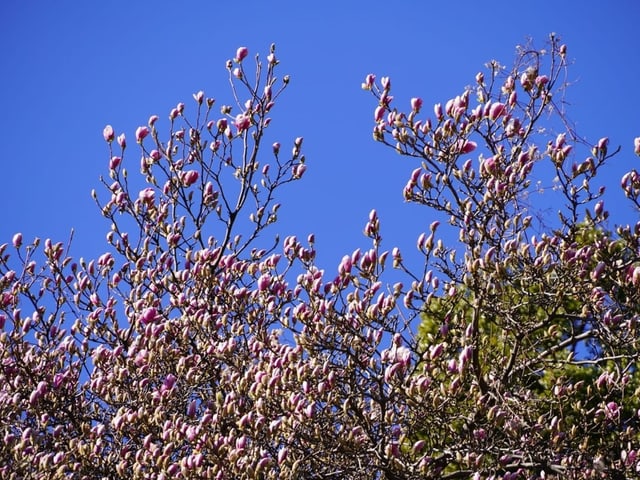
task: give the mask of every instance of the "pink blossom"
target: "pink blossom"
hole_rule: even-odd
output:
[[[193,94],[193,98],[195,99],[198,104],[202,104],[202,103],[204,99],[204,93],[202,90],[198,92]]]
[[[168,374],[165,378],[162,387],[161,387],[163,391],[170,390],[173,388],[177,380],[177,378],[172,374]]]
[[[315,402],[311,402],[310,404],[305,407],[304,411],[305,415],[309,418],[311,418],[314,416],[315,410]]]
[[[463,139],[461,139],[456,142],[456,151],[460,153],[465,154],[469,153],[475,150],[477,146],[477,143],[475,142]]]
[[[103,131],[103,136],[105,140],[106,141],[110,143],[114,140],[115,136],[114,131],[111,125],[106,125]]]
[[[271,282],[271,278],[269,274],[264,274],[259,277],[257,282],[258,290],[262,292],[267,291]]]
[[[249,116],[243,113],[238,115],[235,118],[234,124],[238,130],[238,134],[248,129],[251,123],[251,120]]]
[[[609,139],[606,137],[604,137],[600,139],[597,144],[597,148],[600,150],[605,150],[606,152],[607,145],[608,147]]]
[[[639,156],[640,156],[640,137],[636,137],[634,140],[634,153]]]
[[[282,464],[286,459],[287,457],[288,451],[287,447],[284,447],[280,449],[277,456],[278,464]]]
[[[237,50],[235,59],[236,63],[240,63],[243,59],[247,57],[249,52],[247,47],[239,47]]]
[[[595,281],[599,280],[601,277],[605,269],[606,264],[602,261],[600,261],[591,273],[591,279]]]
[[[153,307],[149,307],[144,310],[140,316],[140,321],[145,325],[146,325],[155,321],[157,317],[157,310]]]
[[[22,242],[23,238],[21,233],[17,233],[13,236],[12,241],[13,245],[15,248],[19,248],[22,244]]]
[[[297,179],[301,178],[304,173],[306,170],[306,165],[302,164],[298,164],[294,166],[292,170],[292,174],[293,178]]]
[[[149,117],[148,124],[151,128],[154,125],[159,118],[157,115],[153,115]]]
[[[413,111],[418,112],[419,112],[422,106],[423,102],[421,98],[412,98],[410,104],[411,102],[411,107]]]
[[[139,199],[144,203],[148,205],[152,205],[154,203],[155,199],[155,192],[153,188],[148,187],[144,189],[139,192]]]
[[[443,118],[443,112],[442,105],[439,103],[438,103],[434,105],[434,112],[437,119],[440,120]]]
[[[183,185],[187,187],[192,185],[198,180],[199,176],[198,172],[195,170],[189,170],[182,173],[181,178]]]
[[[365,82],[362,83],[362,89],[366,90],[370,90],[373,86],[375,79],[375,75],[371,74],[368,74],[365,79]]]
[[[383,119],[385,111],[385,108],[382,104],[375,109],[374,116],[374,118],[376,122],[380,122]]]
[[[608,418],[614,418],[618,415],[619,411],[619,407],[617,403],[613,401],[611,401],[606,404],[605,411],[605,413]]]
[[[116,156],[112,156],[109,163],[109,169],[112,170],[118,167],[121,162],[121,157]]]
[[[136,133],[136,139],[137,143],[141,143],[144,138],[149,134],[149,128],[145,126],[141,126],[136,129],[135,135]]]
[[[506,109],[505,105],[499,102],[497,102],[492,104],[489,110],[489,115],[488,115],[490,119],[495,121],[498,118],[506,113]]]
[[[540,88],[547,84],[549,82],[549,78],[545,75],[540,75],[542,76],[537,76],[534,81],[536,86]]]
[[[126,138],[124,133],[117,137],[117,141],[119,145],[122,149],[126,148]]]

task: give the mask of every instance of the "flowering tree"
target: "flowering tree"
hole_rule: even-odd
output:
[[[555,96],[566,68],[566,48],[552,36],[548,50],[519,49],[513,69],[504,69],[494,62],[459,96],[425,116],[417,97],[406,114],[392,107],[391,80],[368,76],[362,86],[376,96],[374,138],[417,163],[403,194],[443,218],[417,239],[424,265],[407,265],[400,250],[382,251],[379,218],[374,210],[363,228],[372,245],[346,255],[333,272],[316,267],[313,237],[266,240],[265,229],[277,221],[279,187],[301,178],[306,169],[300,136],[289,149],[264,145],[272,111],[289,78],[278,79],[275,50],[249,70],[246,47],[227,63],[234,102],[218,109],[213,99],[197,92],[192,116],[182,103],[170,112],[168,134],[161,134],[156,115],[136,131],[141,177],[129,176],[127,141],[109,126],[103,131],[110,150],[106,200],[93,195],[110,224],[108,252],[93,261],[73,260],[66,244],[36,240],[26,245],[19,234],[0,248],[0,459],[2,478],[337,478],[625,478],[638,466],[637,336],[640,226],[623,226],[610,233],[596,174],[612,155],[604,138],[582,160],[575,151],[586,143],[577,141]],[[536,179],[555,176],[556,192],[563,200],[557,225],[538,223],[531,205]],[[622,189],[639,208],[640,175],[633,170],[623,177]],[[551,143],[541,130],[542,123],[563,129]],[[407,279],[387,286],[383,274],[390,268]],[[447,221],[458,242],[437,237]]]

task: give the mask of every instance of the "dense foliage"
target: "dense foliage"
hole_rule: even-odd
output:
[[[435,220],[416,243],[424,262],[408,265],[399,249],[382,250],[379,216],[372,210],[364,229],[371,247],[346,254],[334,272],[317,268],[313,238],[270,238],[279,208],[276,195],[281,186],[300,179],[307,170],[300,136],[287,146],[264,144],[272,110],[290,79],[275,76],[279,67],[274,48],[250,69],[246,47],[227,63],[235,104],[221,106],[198,91],[190,108],[181,103],[170,112],[168,133],[161,133],[157,115],[134,132],[141,163],[133,160],[125,136],[107,125],[103,135],[109,147],[109,179],[102,180],[107,195],[93,195],[110,224],[107,252],[95,260],[72,259],[65,244],[36,240],[26,244],[19,233],[0,253],[0,477],[17,478],[411,479],[622,478],[634,476],[640,466],[640,410],[637,373],[640,266],[640,223],[610,228],[597,175],[613,155],[606,137],[591,145],[574,135],[561,103],[567,66],[566,48],[552,35],[547,50],[519,47],[512,69],[493,62],[457,97],[425,114],[420,98],[413,98],[406,113],[393,107],[390,79],[368,76],[362,86],[376,97],[374,137],[417,165],[404,189],[405,200],[421,204]],[[539,181],[551,183],[557,219],[541,219],[534,207]],[[638,208],[640,174],[631,170],[620,183],[628,199]],[[395,284],[384,281],[391,269]]]

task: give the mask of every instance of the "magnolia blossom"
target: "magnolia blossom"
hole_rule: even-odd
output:
[[[15,248],[19,248],[22,244],[22,241],[23,237],[21,233],[15,233],[12,239],[12,243]]]
[[[236,55],[234,60],[238,63],[242,62],[243,59],[247,57],[249,52],[247,47],[239,47],[237,50]]]
[[[181,177],[182,182],[184,186],[188,186],[187,187],[192,185],[198,180],[199,176],[198,171],[194,170],[187,170],[189,171],[182,172]]]
[[[234,125],[235,125],[238,131],[238,133],[241,133],[249,128],[251,124],[251,120],[250,116],[244,113],[243,113],[236,116],[234,121]]]
[[[149,205],[153,205],[155,201],[155,191],[153,188],[147,187],[139,192],[139,199],[145,204]]]
[[[109,142],[109,143],[113,141],[115,137],[115,134],[113,129],[111,125],[106,125],[103,131],[103,136],[105,140],[105,141]]]
[[[497,102],[491,104],[488,115],[491,120],[495,120],[506,113],[506,107],[503,103]]]
[[[141,143],[144,138],[149,134],[149,130],[147,126],[141,126],[136,129],[136,130],[135,134],[137,143]]]

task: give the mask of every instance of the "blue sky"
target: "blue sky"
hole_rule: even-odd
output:
[[[473,0],[452,2],[409,1],[239,2],[187,1],[37,2],[27,0],[0,4],[0,44],[3,66],[0,81],[1,199],[0,244],[19,231],[28,242],[35,236],[66,241],[72,227],[76,230],[72,256],[90,258],[106,251],[105,235],[109,227],[90,197],[91,188],[99,189],[98,176],[107,175],[108,151],[101,134],[106,123],[133,139],[136,127],[144,124],[152,113],[164,118],[180,100],[192,106],[192,93],[202,90],[221,101],[229,97],[225,62],[242,45],[265,56],[271,43],[276,42],[281,74],[289,73],[293,81],[273,115],[273,135],[285,146],[302,135],[308,170],[303,181],[287,186],[281,194],[280,224],[266,234],[306,236],[315,232],[321,267],[335,268],[343,255],[368,244],[361,231],[372,207],[379,211],[386,247],[401,246],[405,252],[413,248],[417,234],[427,229],[434,217],[428,210],[403,203],[402,188],[416,164],[373,142],[371,135],[375,100],[359,86],[367,73],[392,77],[395,100],[401,106],[414,96],[423,97],[426,109],[461,93],[487,61],[494,58],[509,66],[516,46],[530,36],[541,46],[550,32],[557,32],[568,45],[568,57],[575,61],[570,78],[576,82],[569,92],[570,112],[581,134],[595,141],[605,135],[624,150],[605,173],[604,182],[615,190],[622,174],[640,161],[632,152],[633,138],[640,135],[640,31],[637,27],[640,5],[635,1],[528,2],[499,1],[479,3]],[[635,222],[636,215],[625,205],[619,208],[620,194],[614,191],[608,204],[618,221]]]

